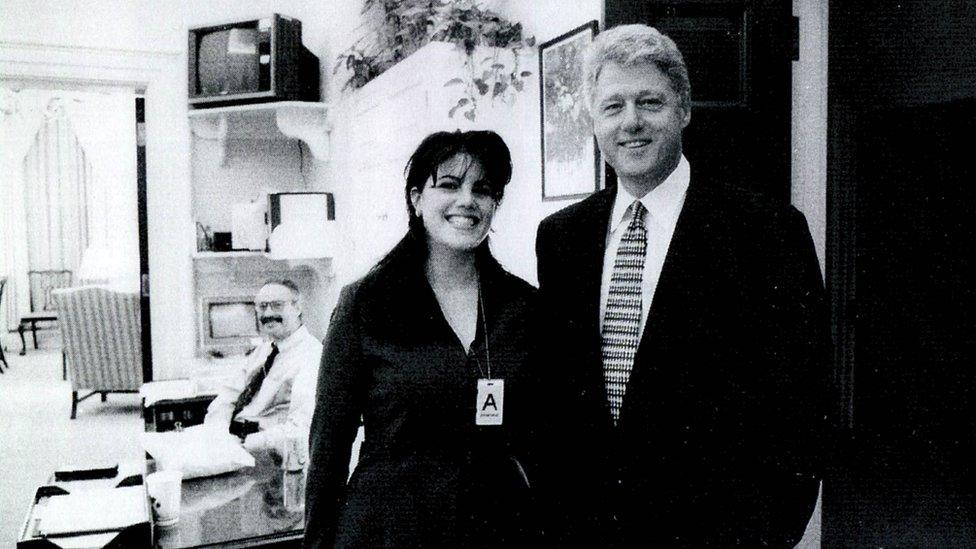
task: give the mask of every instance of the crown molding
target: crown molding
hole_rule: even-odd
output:
[[[97,84],[144,85],[159,73],[177,65],[183,58],[183,51],[132,50],[51,44],[0,41],[0,79],[19,79],[34,82],[55,81],[60,83],[73,82],[84,84]]]
[[[47,52],[101,56],[106,56],[114,58],[128,58],[133,57],[143,59],[147,57],[156,58],[170,58],[183,54],[183,50],[145,50],[95,47],[33,42],[4,41],[0,39],[0,59],[19,52],[34,52],[38,53]]]

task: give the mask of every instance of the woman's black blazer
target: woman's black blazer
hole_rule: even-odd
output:
[[[305,547],[465,547],[519,545],[535,534],[535,521],[529,517],[530,485],[536,469],[530,446],[537,414],[531,406],[539,387],[529,360],[535,340],[535,289],[491,261],[480,268],[483,314],[479,313],[478,332],[470,352],[466,352],[444,317],[422,269],[395,263],[378,267],[361,280],[344,288],[331,322],[318,379],[317,404],[311,428],[306,517]],[[490,374],[491,378],[504,379],[503,426],[476,426],[475,419],[477,380]],[[349,479],[350,450],[361,418],[366,433],[355,471]]]

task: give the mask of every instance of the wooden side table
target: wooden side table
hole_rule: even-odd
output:
[[[22,345],[21,356],[26,355],[26,344],[24,334],[28,325],[30,325],[33,341],[34,350],[38,349],[37,337],[36,335],[38,322],[54,322],[58,321],[58,315],[56,311],[41,311],[29,313],[20,318],[18,328],[18,332]]]

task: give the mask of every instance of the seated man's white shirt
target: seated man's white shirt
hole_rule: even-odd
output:
[[[257,393],[235,418],[259,422],[260,431],[246,437],[245,446],[249,448],[279,448],[287,434],[297,433],[299,437],[306,438],[314,409],[315,389],[323,345],[310,334],[304,325],[287,338],[277,344],[279,351]],[[265,341],[249,355],[244,370],[229,383],[219,390],[218,395],[210,405],[205,420],[206,424],[225,430],[229,429],[235,403],[254,373],[264,365],[272,349],[270,341]]]

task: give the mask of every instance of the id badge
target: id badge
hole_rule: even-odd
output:
[[[478,379],[476,409],[476,425],[482,426],[495,425],[502,425],[503,421],[504,387],[504,379]]]

